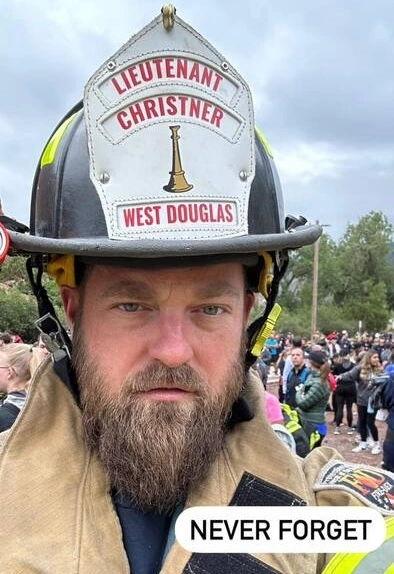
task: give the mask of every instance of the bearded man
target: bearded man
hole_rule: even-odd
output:
[[[356,491],[357,473],[333,450],[323,446],[301,460],[276,435],[264,414],[264,387],[249,368],[263,349],[280,311],[275,299],[288,262],[288,251],[317,241],[322,227],[306,224],[305,218],[284,217],[281,189],[269,146],[260,130],[255,129],[251,93],[247,84],[222,55],[166,5],[157,18],[132,38],[98,69],[85,86],[84,99],[62,120],[44,147],[34,180],[30,232],[21,227],[0,228],[0,255],[17,254],[27,256],[27,271],[40,308],[40,327],[45,333],[54,332],[63,345],[40,365],[30,386],[26,405],[12,429],[0,435],[0,486],[3,500],[2,513],[0,572],[31,574],[228,574],[320,574],[327,560],[326,554],[248,553],[192,553],[175,540],[175,524],[181,511],[196,506],[238,506],[373,505],[383,512],[393,512],[392,501],[384,493],[367,501]],[[61,327],[40,278],[46,271],[58,284],[69,329]],[[266,303],[262,316],[250,321],[257,292]],[[351,487],[332,485],[335,476],[346,476]],[[379,478],[389,483],[390,478],[381,470]]]

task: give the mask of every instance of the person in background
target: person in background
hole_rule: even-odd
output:
[[[5,332],[0,334],[0,347],[4,347],[3,346],[11,343],[12,342],[12,338],[10,334],[7,332]]]
[[[294,347],[290,354],[293,365],[287,377],[286,385],[285,402],[289,405],[294,408],[296,407],[296,388],[303,384],[306,380],[309,373],[309,370],[305,361],[304,352],[300,347]]]
[[[353,381],[356,385],[356,398],[358,417],[357,427],[361,438],[360,442],[352,451],[356,453],[360,453],[367,450],[367,438],[369,429],[372,437],[373,443],[371,454],[379,454],[381,450],[379,442],[378,430],[375,422],[377,409],[371,408],[369,401],[372,394],[372,382],[374,377],[382,373],[383,369],[377,351],[370,350],[365,352],[360,362],[349,371],[337,377],[338,384],[348,383]]]
[[[387,426],[386,434],[383,443],[383,453],[382,468],[394,472],[394,370],[387,370],[387,366],[385,371],[390,377],[389,381],[384,384],[382,391],[382,408],[388,412],[385,420]]]
[[[338,340],[341,350],[346,352],[350,355],[352,344],[351,346],[351,341],[350,341],[348,332],[344,329],[341,334],[340,339]]]
[[[291,355],[291,351],[295,348],[304,349],[304,344],[306,345],[305,341],[302,337],[292,336],[291,343],[290,347],[289,352],[286,357],[284,366],[283,367],[282,377],[283,381],[282,384],[284,397],[286,395],[287,385],[287,379],[290,372],[294,366],[293,361]]]
[[[327,433],[327,426],[325,418],[326,407],[330,396],[330,386],[328,380],[328,375],[330,371],[330,365],[327,359],[327,354],[323,351],[311,351],[307,359],[309,371],[306,381],[296,391],[295,401],[298,410],[303,418],[316,426],[321,436],[320,442],[314,446],[319,446],[322,442]]]
[[[391,351],[391,353],[385,365],[384,364],[384,369],[387,374],[392,375],[394,376],[394,351]]]
[[[336,427],[333,434],[340,434],[340,425],[342,424],[344,411],[344,407],[346,408],[347,434],[353,434],[355,430],[353,427],[353,406],[356,402],[356,384],[354,380],[346,381],[338,377],[344,373],[349,372],[355,365],[350,359],[348,352],[346,350],[342,350],[338,355],[334,355],[331,369],[333,374],[336,378],[335,401],[335,423]]]
[[[327,342],[327,352],[330,359],[332,359],[334,355],[338,355],[341,349],[341,348],[338,342],[338,334],[335,332],[329,334],[326,338]]]
[[[373,341],[372,348],[372,349],[378,353],[379,357],[381,363],[383,363],[382,355],[383,351],[387,348],[385,347],[386,341],[385,336],[379,333],[376,333]]]
[[[351,354],[351,358],[355,364],[361,363],[360,362],[366,351],[365,350],[363,344],[359,341],[358,341],[354,343],[353,348]]]
[[[37,347],[41,353],[44,358],[50,355],[54,352],[60,348],[56,340],[56,333],[50,333],[48,334],[44,333],[40,333],[37,340]]]
[[[37,342],[36,348],[39,350],[43,357],[44,358],[50,355],[50,352],[47,346],[43,340],[41,333],[38,337]]]
[[[26,400],[26,396],[27,386],[30,381],[31,377],[30,363],[32,358],[31,347],[22,343],[10,343],[0,348],[0,391],[7,395],[0,407],[0,432],[6,430],[12,426],[24,404]]]
[[[275,332],[272,332],[270,336],[266,341],[265,346],[269,351],[270,355],[270,365],[274,365],[276,362],[278,358],[280,351],[280,345],[278,340],[275,334]]]
[[[262,352],[259,356],[254,363],[251,368],[256,371],[259,376],[264,387],[266,389],[267,385],[269,370],[269,366],[266,361],[265,358],[265,351],[264,348]],[[269,360],[268,358],[268,362],[269,364]]]
[[[291,352],[290,346],[286,346],[280,354],[277,361],[275,365],[275,375],[279,376],[278,385],[278,398],[281,404],[284,402],[286,388],[284,384],[284,372],[288,358],[290,358],[290,350]],[[290,368],[290,370],[292,366],[292,362]]]
[[[394,351],[394,347],[392,343],[388,341],[384,342],[384,347],[380,355],[381,362],[384,367],[391,359],[391,357]]]
[[[283,424],[284,420],[280,402],[277,396],[270,392],[266,390],[264,396],[264,401],[265,411],[267,418],[271,424]]]

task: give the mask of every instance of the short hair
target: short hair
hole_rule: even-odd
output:
[[[0,334],[0,339],[2,339],[5,344],[10,344],[12,342],[12,338],[10,334],[7,332],[5,332]]]
[[[294,336],[296,337],[293,337],[292,344],[293,347],[300,348],[302,347],[302,338],[298,336]]]

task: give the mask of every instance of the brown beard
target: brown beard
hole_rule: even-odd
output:
[[[108,393],[105,380],[100,376],[97,367],[89,357],[84,341],[80,321],[77,322],[73,339],[73,362],[80,388],[84,431],[88,445],[97,452],[113,488],[125,496],[142,511],[169,512],[176,505],[183,502],[191,488],[206,475],[212,462],[221,450],[226,432],[226,423],[234,403],[239,398],[245,383],[245,373],[243,360],[239,359],[232,364],[217,393],[213,393],[209,385],[188,364],[175,368],[169,368],[157,361],[152,362],[147,368],[124,381],[117,395]],[[179,402],[154,401],[144,398],[139,392],[160,387],[170,387],[187,389],[193,392],[189,399]]]

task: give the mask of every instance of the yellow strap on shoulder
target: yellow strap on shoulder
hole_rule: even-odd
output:
[[[49,276],[51,276],[56,282],[59,287],[65,286],[67,287],[74,288],[76,287],[75,274],[74,255],[69,254],[67,255],[59,255],[53,256],[51,260],[47,264],[46,270]]]

